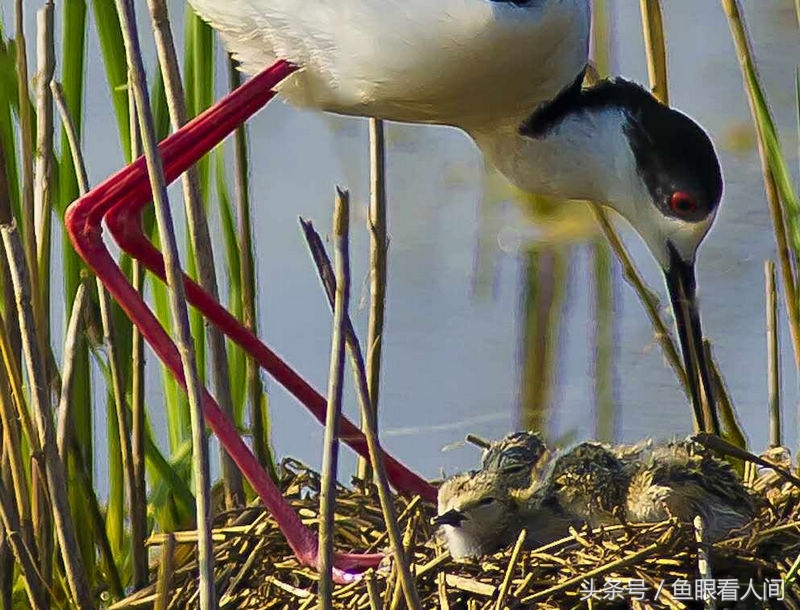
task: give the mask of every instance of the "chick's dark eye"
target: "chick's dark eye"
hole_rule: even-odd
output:
[[[692,213],[698,209],[698,204],[696,199],[691,195],[683,191],[676,191],[671,195],[669,203],[671,209],[679,216]]]
[[[493,497],[488,497],[481,499],[478,503],[479,506],[487,506],[495,502],[495,498]]]

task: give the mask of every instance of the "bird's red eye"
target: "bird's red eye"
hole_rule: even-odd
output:
[[[691,195],[683,191],[675,191],[670,198],[670,207],[676,214],[681,215],[687,214],[696,211],[698,207],[696,199]]]

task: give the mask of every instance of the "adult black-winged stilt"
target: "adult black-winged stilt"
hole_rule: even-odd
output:
[[[657,103],[648,93],[625,81],[608,82],[585,92],[579,86],[588,56],[589,0],[534,0],[514,2],[486,0],[317,0],[312,4],[291,0],[190,0],[194,8],[214,25],[248,70],[270,66],[162,143],[160,148],[167,180],[173,180],[269,101],[277,89],[291,101],[336,112],[404,121],[447,124],[463,128],[507,177],[523,189],[571,198],[590,198],[618,210],[640,232],[664,270],[672,296],[696,409],[701,405],[699,379],[708,380],[695,301],[693,267],[695,249],[712,222],[722,189],[715,153],[705,133],[688,118]],[[115,264],[100,238],[103,219],[121,247],[163,279],[163,258],[142,232],[139,215],[151,196],[144,159],[139,159],[70,206],[65,220],[74,245],[179,380],[183,377],[176,347]],[[302,525],[208,393],[203,401],[207,421],[274,515],[301,562],[316,566],[316,540]],[[222,307],[186,277],[187,298],[323,421],[326,401]],[[435,499],[433,487],[387,455],[387,473],[395,488]],[[358,429],[345,419],[341,429],[342,440],[365,456],[367,447]],[[374,565],[376,556],[338,556],[337,567],[344,570]]]

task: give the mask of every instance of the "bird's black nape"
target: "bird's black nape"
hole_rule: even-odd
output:
[[[519,129],[521,135],[533,138],[543,138],[570,116],[616,109],[622,113],[624,122],[623,128],[636,160],[637,170],[648,189],[653,200],[663,215],[689,222],[696,222],[708,218],[716,209],[722,196],[723,184],[720,165],[712,143],[707,133],[689,117],[661,103],[648,91],[638,84],[621,78],[603,80],[589,88],[582,89],[583,71],[574,81],[553,99],[537,108]]]

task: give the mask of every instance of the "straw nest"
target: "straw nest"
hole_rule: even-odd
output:
[[[764,596],[763,583],[766,579],[781,579],[791,575],[800,550],[800,491],[774,478],[761,478],[750,486],[767,501],[752,526],[710,546],[698,544],[692,526],[671,521],[646,525],[621,525],[593,531],[572,531],[570,536],[535,550],[510,549],[475,562],[454,562],[442,546],[429,522],[436,509],[416,499],[395,498],[399,519],[423,608],[466,609],[608,607],[629,608],[703,608],[702,602],[681,598],[678,582],[685,581],[694,587],[701,573],[721,584],[722,579],[735,579],[745,584],[752,580],[758,596]],[[215,525],[216,587],[222,609],[311,609],[317,607],[315,571],[298,565],[271,517],[257,504],[239,511],[220,515]],[[174,534],[174,561],[164,561],[165,535],[153,537],[150,544],[160,548],[160,569],[154,569],[152,585],[111,608],[189,608],[197,606],[196,568],[193,533]],[[342,551],[389,551],[385,528],[375,489],[354,480],[355,489],[338,488],[335,548]],[[405,604],[393,564],[387,559],[385,566],[353,584],[337,586],[333,599],[336,609],[404,609]],[[285,460],[281,469],[281,487],[307,525],[316,525],[320,476],[294,460]],[[716,607],[800,608],[800,587],[787,584],[782,601],[773,596],[759,604],[751,592],[746,603],[716,600]],[[625,583],[646,589],[646,600],[636,600]],[[623,583],[623,596],[610,600],[614,587],[608,583]],[[581,600],[589,593],[591,578],[599,599]],[[703,551],[707,550],[709,572],[702,572]]]

